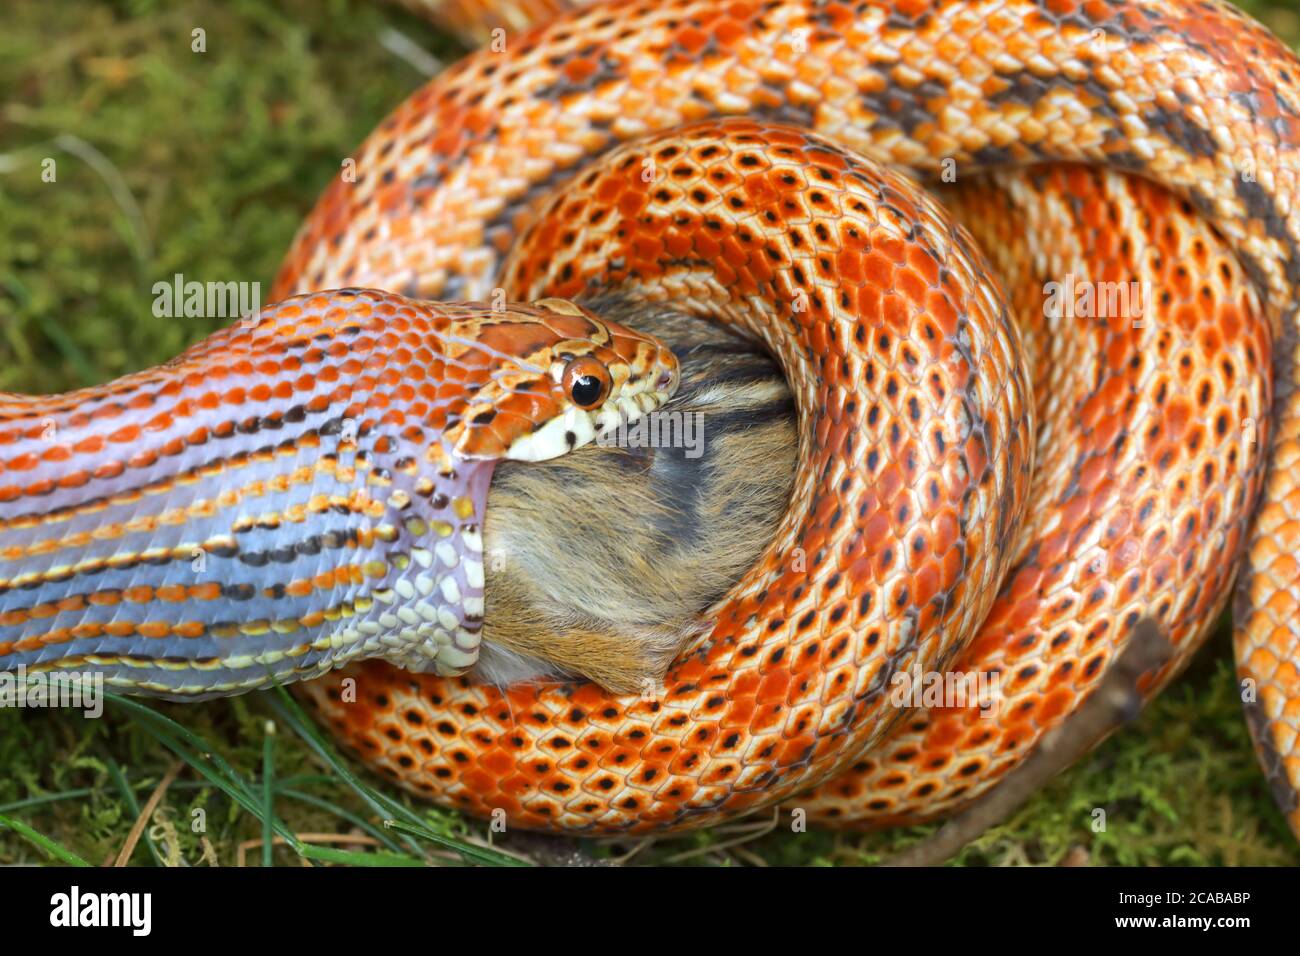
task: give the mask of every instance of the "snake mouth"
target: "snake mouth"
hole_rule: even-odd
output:
[[[633,424],[643,416],[656,410],[666,402],[676,385],[677,377],[672,373],[666,388],[659,387],[660,377],[655,387],[620,396],[595,409],[584,410],[572,405],[535,431],[517,438],[510,446],[505,456],[509,460],[535,462],[549,460],[586,445],[624,425]]]
[[[665,403],[672,390],[668,388],[642,392],[623,397],[590,414],[594,430],[593,437],[598,437],[623,425],[633,424],[644,415],[652,413]],[[664,373],[668,378],[668,385],[676,386],[671,373]]]

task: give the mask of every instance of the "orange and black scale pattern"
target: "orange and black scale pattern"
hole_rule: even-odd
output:
[[[591,275],[647,290],[662,282],[697,310],[752,327],[759,305],[735,306],[728,280],[789,292],[768,274],[797,258],[823,330],[803,330],[815,361],[786,340],[801,327],[778,300],[755,331],[775,348],[805,405],[827,385],[799,378],[859,334],[837,309],[844,289],[873,350],[853,357],[840,380],[873,372],[872,391],[853,397],[855,467],[899,465],[890,448],[915,446],[927,464],[943,451],[897,400],[962,385],[907,378],[927,343],[924,321],[882,347],[870,307],[842,270],[866,267],[866,251],[845,238],[844,171],[862,155],[934,180],[1043,163],[1082,163],[1108,172],[1011,172],[965,204],[973,215],[1024,216],[1042,231],[1019,236],[1023,219],[980,229],[1000,263],[1015,258],[1023,288],[1010,294],[1039,367],[1034,389],[1044,426],[1032,506],[989,620],[960,660],[998,674],[1003,701],[993,717],[914,714],[880,752],[864,751],[861,712],[881,690],[879,650],[901,669],[897,631],[838,599],[845,550],[809,551],[809,571],[755,611],[753,586],[778,572],[779,546],[714,613],[714,634],[676,668],[661,696],[624,700],[578,684],[497,692],[466,681],[436,681],[369,664],[356,672],[363,699],[341,706],[330,681],[308,685],[326,720],[366,759],[419,793],[479,812],[503,807],[521,825],[604,831],[692,826],[781,798],[799,782],[852,766],[851,775],[818,790],[814,813],[843,822],[920,818],[958,805],[991,785],[1084,697],[1144,612],[1162,623],[1186,659],[1241,563],[1237,649],[1251,727],[1285,813],[1300,832],[1300,680],[1296,631],[1300,495],[1297,288],[1300,284],[1300,63],[1268,32],[1221,0],[734,0],[618,0],[588,5],[466,58],[402,104],[357,151],[358,181],[329,188],[298,237],[278,279],[282,291],[361,281],[424,295],[484,296],[497,285],[512,241],[538,221],[538,209],[566,182],[585,218],[538,225],[563,255],[518,268],[540,287],[579,288]],[[842,522],[889,501],[868,552],[885,600],[935,595],[937,547],[954,542],[935,513],[920,517],[926,488],[808,458],[848,405],[833,400],[815,421],[805,416],[798,504],[779,536],[783,547],[808,513]],[[1097,281],[1150,281],[1149,319],[1043,323],[1043,280],[1065,281],[1068,269]],[[768,146],[696,142],[642,141],[680,126],[733,115],[748,118],[779,139]],[[922,264],[905,252],[876,296],[928,289]],[[623,142],[642,165],[584,170]],[[1024,203],[1039,186],[1056,190],[1031,217]],[[625,249],[624,261],[593,266],[594,250]],[[795,146],[786,123],[828,138]],[[849,495],[813,478],[848,477]],[[1244,533],[1261,483],[1265,486],[1252,531]],[[777,166],[791,178],[788,192],[770,181]],[[778,239],[768,214],[797,231]],[[778,148],[807,157],[800,170]],[[837,199],[818,180],[829,168]]]
[[[410,97],[356,152],[356,182],[335,181],[303,228],[277,280],[277,295],[364,284],[429,299],[618,288],[746,329],[773,349],[790,379],[800,417],[800,462],[792,508],[763,559],[712,612],[712,627],[653,694],[621,698],[580,682],[499,690],[371,661],[302,687],[344,741],[405,786],[476,813],[504,809],[517,825],[595,832],[688,828],[794,796],[822,819],[890,822],[941,813],[988,788],[1084,697],[1144,613],[1156,617],[1185,655],[1222,601],[1243,550],[1237,642],[1252,728],[1284,809],[1300,829],[1300,697],[1295,626],[1300,390],[1296,389],[1300,146],[1300,64],[1261,27],[1218,0],[665,0],[612,0],[575,11],[475,53]],[[390,604],[347,579],[309,607],[232,564],[232,585],[252,584],[257,616],[236,595],[182,592],[176,548],[207,562],[240,557],[207,547],[212,521],[177,500],[221,503],[245,485],[277,496],[246,546],[299,580],[324,567],[326,513],[311,513],[296,531],[321,541],[321,554],[290,555],[283,517],[297,503],[266,462],[266,446],[305,468],[371,500],[370,479],[447,480],[478,514],[484,493],[438,451],[442,432],[388,448],[424,359],[395,337],[471,309],[347,291],[291,301],[315,331],[304,339],[273,309],[269,341],[234,330],[157,369],[101,389],[48,399],[2,398],[0,440],[11,444],[0,473],[0,613],[28,614],[1,646],[10,664],[102,666],[119,685],[156,693],[240,690],[240,666],[305,677],[354,623],[389,608],[398,624],[423,621],[417,551],[386,513],[344,526],[344,545],[364,564],[392,557]],[[974,240],[893,166],[930,179],[1050,161],[1105,169],[1013,172],[963,201],[972,218],[1020,215],[1039,231],[1018,237],[1019,222],[972,224],[1013,279],[1008,305]],[[989,718],[956,711],[918,715],[889,698],[897,674],[916,680],[958,666],[998,676],[999,696]],[[1044,281],[1069,282],[1069,270],[1098,282],[1151,281],[1150,315],[1044,313]],[[294,421],[297,349],[322,373],[353,357],[358,380],[303,386],[327,405],[325,423]],[[418,667],[457,645],[391,645],[382,620],[375,655]],[[101,586],[124,595],[134,582],[152,587],[138,612],[77,602]],[[319,622],[272,614],[272,605],[336,613],[325,596],[372,601]],[[471,401],[451,362],[425,384],[452,402]],[[200,470],[215,439],[241,463],[228,479]],[[326,321],[334,306],[396,309],[396,315]],[[370,425],[376,448],[345,447],[346,421]],[[250,513],[238,506],[217,522],[231,537]],[[132,456],[95,443],[138,434]],[[207,630],[256,618],[267,633]],[[117,636],[106,627],[127,618],[151,631]],[[339,693],[338,676],[357,677],[357,702]],[[257,407],[207,412],[233,394]]]
[[[448,795],[479,813],[500,807],[520,822],[613,828],[699,824],[800,789],[825,775],[839,758],[876,742],[902,715],[887,693],[896,672],[919,674],[946,666],[987,612],[1017,535],[1032,465],[1030,387],[1019,336],[971,238],[909,180],[818,136],[789,127],[734,120],[695,124],[615,150],[561,194],[522,237],[502,276],[507,289],[614,290],[631,298],[668,300],[702,317],[736,325],[766,343],[791,381],[802,434],[791,509],[763,560],[731,591],[708,638],[668,672],[663,693],[648,701],[633,696],[575,710],[576,685],[510,691],[507,699],[480,685],[449,686],[447,707],[491,716],[485,765],[508,769],[494,780],[456,775],[447,780]],[[422,740],[429,775],[458,769],[463,730],[449,750],[432,733]],[[381,715],[336,701],[331,719],[368,721]],[[503,711],[539,721],[541,734],[495,721]],[[418,758],[380,733],[395,765]],[[617,799],[587,810],[590,791]],[[662,176],[642,176],[647,156],[662,169]],[[579,221],[587,227],[570,242],[561,235]],[[364,676],[358,694],[374,693]]]
[[[0,393],[0,670],[99,672],[111,686],[170,698],[199,699],[317,675],[350,660],[377,656],[409,668],[457,675],[477,661],[483,609],[482,516],[492,469],[517,440],[567,409],[552,368],[558,352],[589,355],[628,375],[657,375],[658,344],[572,307],[439,305],[368,290],[341,290],[290,298],[211,336],[171,362],[98,387],[43,398]]]
[[[1031,502],[1014,563],[975,641],[951,669],[965,681],[963,706],[919,707],[883,746],[862,756],[848,771],[793,802],[818,822],[874,826],[918,822],[948,813],[999,780],[1045,732],[1059,725],[1100,680],[1131,626],[1148,614],[1161,623],[1176,652],[1167,666],[1145,679],[1144,690],[1154,694],[1188,661],[1224,606],[1264,477],[1272,338],[1255,290],[1223,237],[1195,215],[1190,204],[1143,180],[1093,168],[1061,165],[1017,173],[990,173],[938,194],[947,207],[970,226],[1011,291],[1030,354],[1040,429]],[[1109,290],[1098,303],[1063,294],[1059,309],[1044,309],[1044,287],[1075,282],[1075,286]]]

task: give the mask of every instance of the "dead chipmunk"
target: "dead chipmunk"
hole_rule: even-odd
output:
[[[675,313],[669,308],[608,301],[591,305],[610,318],[660,337],[677,352],[683,377],[677,394],[640,433],[629,428],[625,447],[592,444],[546,463],[502,462],[494,475],[484,521],[486,600],[479,678],[502,684],[581,676],[617,693],[639,692],[656,687],[679,652],[705,628],[703,614],[754,564],[771,539],[791,494],[797,451],[794,405],[783,375],[760,346],[712,324]],[[653,427],[671,439],[669,447],[644,447]]]

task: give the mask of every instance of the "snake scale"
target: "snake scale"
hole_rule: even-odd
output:
[[[320,674],[353,658],[381,654],[412,669],[461,674],[477,661],[483,612],[482,519],[494,463],[503,459],[538,460],[562,453],[593,436],[601,418],[621,421],[657,407],[675,385],[676,359],[658,344],[557,299],[508,310],[420,303],[362,289],[292,297],[196,345],[172,362],[104,386],[49,398],[9,397],[1,440],[19,454],[7,456],[2,533],[8,567],[0,626],[17,637],[0,648],[16,665],[33,670],[95,670],[114,686],[183,699],[198,699]]]
[[[297,687],[344,743],[401,785],[445,804],[530,827],[602,833],[699,827],[791,797],[817,821],[870,826],[941,816],[989,789],[1090,693],[1144,615],[1169,635],[1176,658],[1143,683],[1154,694],[1198,646],[1237,581],[1236,648],[1248,722],[1279,804],[1300,833],[1300,682],[1296,619],[1298,363],[1300,62],[1260,26],[1218,0],[766,0],[614,0],[562,11],[528,31],[509,29],[411,95],[354,154],[357,176],[329,186],[286,256],[272,298],[304,295],[162,367],[96,390],[39,400],[4,395],[0,413],[0,666],[47,666],[73,653],[142,692],[217,693],[253,683],[253,665],[307,677],[352,657],[354,664]],[[467,528],[447,520],[435,484],[476,474],[447,435],[465,419],[411,412],[413,371],[442,352],[403,342],[412,325],[470,315],[462,348],[502,329],[486,363],[511,381],[484,395],[447,364],[426,386],[498,426],[490,459],[537,431],[549,456],[659,405],[674,384],[671,357],[653,342],[570,305],[610,291],[737,327],[765,344],[792,383],[801,448],[791,505],[766,553],[709,613],[709,625],[651,694],[616,695],[579,680],[498,688],[456,673],[473,662],[464,622],[416,606],[428,590],[454,608],[481,579],[419,572],[460,566]],[[948,671],[996,675],[1000,704],[911,710],[890,701],[893,680]],[[1046,309],[1051,284],[1147,289],[1141,310]],[[208,560],[233,569],[256,553],[262,569],[212,583],[156,549],[214,540]],[[597,355],[605,411],[584,415],[567,366],[613,338],[621,346]],[[336,388],[302,384],[324,407],[297,411],[290,374],[306,361],[341,378]],[[195,424],[229,441],[237,469],[180,450]],[[217,371],[242,410],[193,402],[188,391]],[[181,402],[197,420],[157,423],[142,395]],[[293,483],[303,469],[358,495],[313,496]],[[549,404],[518,399],[521,376],[555,390]],[[437,306],[427,302],[491,298],[539,306]],[[320,343],[298,331],[284,309],[308,311]],[[441,504],[406,528],[403,500]],[[486,479],[464,504],[463,522],[480,519]],[[348,363],[344,335],[369,337],[364,357]],[[382,303],[408,324],[388,332],[373,316]],[[457,549],[423,544],[441,520]],[[940,186],[946,209],[909,177]],[[120,431],[109,408],[139,425]]]

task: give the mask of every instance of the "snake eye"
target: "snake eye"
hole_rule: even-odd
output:
[[[562,377],[562,386],[574,404],[583,409],[593,408],[601,404],[608,395],[611,385],[609,370],[598,360],[589,356],[581,356],[570,361],[565,368]]]

